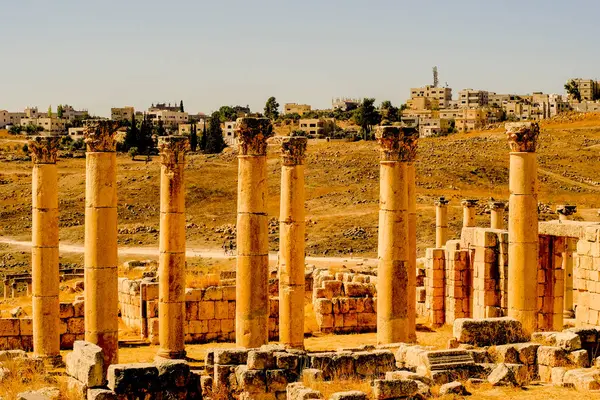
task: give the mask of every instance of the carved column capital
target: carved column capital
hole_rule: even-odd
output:
[[[475,199],[465,199],[461,201],[461,206],[469,208],[477,206],[479,200]]]
[[[116,134],[119,127],[119,122],[110,120],[98,120],[96,121],[89,121],[84,130],[84,142],[86,143],[88,152],[116,152]]]
[[[60,140],[60,136],[36,136],[28,141],[28,147],[34,164],[55,164],[57,161],[58,152]]]
[[[451,201],[443,196],[441,196],[441,197],[435,200],[434,204],[438,207],[445,207]]]
[[[189,141],[187,137],[183,136],[162,136],[158,138],[158,146],[161,164],[165,166],[169,172],[175,169],[177,165],[185,163],[185,154],[189,149]]]
[[[239,155],[263,156],[266,155],[267,143],[267,139],[273,135],[273,131],[271,121],[267,118],[245,117],[237,119],[235,131],[238,142]]]
[[[418,131],[414,128],[395,126],[378,126],[375,135],[380,147],[381,161],[389,161],[412,162],[415,160],[417,148]]]
[[[556,212],[561,215],[568,217],[574,215],[577,211],[577,206],[575,205],[557,205]]]
[[[304,164],[305,153],[307,146],[307,138],[302,136],[290,136],[282,139],[281,144],[281,156],[283,165],[287,166],[291,166],[300,165]]]
[[[506,207],[506,202],[503,201],[491,200],[488,205],[491,210],[504,210]]]
[[[539,134],[539,127],[538,123],[532,122],[520,122],[516,123],[506,123],[505,126],[508,142],[511,152],[535,152],[537,147],[537,141]]]

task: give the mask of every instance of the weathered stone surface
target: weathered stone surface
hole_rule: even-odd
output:
[[[254,350],[249,350],[247,358],[247,363],[248,369],[253,370],[262,370],[271,369],[275,368],[276,364],[276,360],[272,351]]]
[[[52,387],[43,388],[35,391],[30,391],[19,393],[17,396],[17,400],[60,400],[60,392],[58,388]]]
[[[103,365],[104,359],[102,348],[94,344],[83,341],[76,341],[73,347],[73,351],[66,356],[66,370],[67,374],[75,378],[89,388],[103,386],[105,382]]]
[[[158,376],[158,369],[154,364],[146,363],[135,363],[131,364],[113,364],[109,366],[107,374],[108,383],[108,387],[117,394],[124,394],[155,391],[159,387]]]
[[[18,358],[27,358],[27,354],[25,351],[21,350],[6,350],[4,351],[0,351],[0,362],[11,360]]]
[[[553,367],[562,367],[570,365],[570,361],[565,350],[559,347],[547,346],[539,346],[537,353],[537,359],[538,365]]]
[[[431,387],[434,383],[432,379],[426,376],[409,371],[389,371],[391,372],[386,372],[385,377],[386,380],[412,380],[419,381]]]
[[[288,385],[286,389],[287,396],[287,400],[301,400],[318,399],[322,399],[322,396],[320,392],[306,387],[300,382],[296,382]]]
[[[274,355],[276,362],[276,367],[282,369],[295,370],[298,366],[300,356],[298,355],[285,352],[275,352]]]
[[[579,335],[574,332],[566,331],[564,332],[534,332],[532,335],[532,341],[539,343],[545,346],[552,346],[559,347],[567,351],[572,351],[581,349],[582,345],[581,339]]]
[[[347,392],[342,392],[334,393],[330,398],[330,400],[367,400],[368,398],[366,393],[359,391],[345,391]]]
[[[577,368],[588,368],[589,366],[589,362],[588,351],[583,349],[579,350],[573,351],[568,354],[568,358],[573,366]]]
[[[324,380],[323,374],[322,370],[314,368],[308,368],[303,370],[302,371],[302,380],[308,384],[312,384],[316,382],[320,382]]]
[[[563,383],[568,385],[572,385],[578,390],[583,391],[596,390],[600,390],[600,370],[594,369],[573,369],[566,372],[563,378]]]
[[[500,345],[490,348],[490,352],[489,352],[492,357],[493,361],[497,363],[519,363],[519,354],[516,348],[511,344],[507,345]]]
[[[248,355],[248,350],[242,349],[214,349],[214,363],[221,365],[242,365],[247,363]]]
[[[457,381],[453,381],[455,382],[448,383],[441,386],[439,390],[439,395],[442,396],[455,394],[454,395],[464,396],[470,394],[462,383]]]
[[[239,387],[244,391],[251,393],[266,393],[266,374],[264,370],[250,370],[244,365],[239,365],[235,370],[235,374],[237,381]]]
[[[457,371],[453,370],[440,370],[438,371],[431,371],[431,378],[435,385],[441,385],[460,379],[460,375]]]
[[[564,376],[567,371],[566,368],[560,367],[555,367],[551,369],[551,383],[556,386],[563,386]]]
[[[87,394],[87,400],[117,400],[117,395],[112,391],[107,389],[95,388],[91,388],[93,389],[88,389]]]
[[[183,388],[187,386],[190,378],[190,368],[187,362],[183,360],[171,360],[161,359],[156,362],[156,366],[158,371],[158,379],[160,383],[160,387],[163,389],[179,388]]]
[[[488,377],[488,382],[495,386],[522,386],[529,383],[527,368],[521,364],[511,364],[501,363],[496,367]]]
[[[463,368],[473,366],[475,363],[471,354],[465,350],[461,349],[449,349],[451,350],[428,351],[421,354],[421,365],[425,365],[429,371],[440,370],[446,370],[458,368]]]
[[[455,338],[461,343],[472,344],[478,346],[501,345],[503,344],[525,342],[529,339],[524,331],[520,322],[511,318],[503,317],[501,318],[472,319],[462,318],[455,320],[453,327],[453,333]]]
[[[375,399],[392,399],[412,396],[416,394],[418,390],[418,386],[415,380],[380,380],[378,379],[373,382],[373,394]]]

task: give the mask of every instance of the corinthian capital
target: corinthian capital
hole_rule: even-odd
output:
[[[539,133],[539,127],[538,123],[530,122],[519,122],[517,123],[506,123],[505,126],[507,137],[510,149],[513,152],[535,152],[537,147],[537,140]]]
[[[60,138],[59,136],[36,136],[28,141],[28,147],[34,164],[55,164],[57,160],[57,155],[59,146]]]
[[[390,161],[413,162],[416,156],[418,132],[415,128],[395,126],[378,126],[376,132],[376,139],[380,146],[381,158],[382,161]]]
[[[164,136],[158,138],[158,148],[159,148],[161,164],[165,166],[169,171],[174,170],[177,165],[185,163],[185,153],[189,148],[189,142],[187,137],[183,136]]]
[[[242,117],[244,118],[237,118],[235,131],[239,147],[239,155],[252,155],[261,156],[266,155],[267,143],[267,139],[273,135],[273,131],[271,122],[268,118]]]
[[[88,122],[84,130],[84,142],[86,143],[88,152],[112,152],[116,151],[116,141],[115,139],[117,131],[119,127],[119,122],[110,120],[98,120]]]
[[[283,138],[281,142],[281,154],[283,165],[289,166],[300,165],[304,164],[305,153],[307,146],[307,138],[302,136],[292,136]]]

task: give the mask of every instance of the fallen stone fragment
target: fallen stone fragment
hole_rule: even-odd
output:
[[[457,381],[453,381],[455,382],[448,383],[441,386],[439,390],[439,395],[442,396],[453,394],[461,396],[471,395],[470,394],[462,383]]]

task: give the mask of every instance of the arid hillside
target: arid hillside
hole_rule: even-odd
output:
[[[375,256],[377,245],[378,172],[378,150],[375,142],[319,142],[310,142],[306,164],[307,220],[307,254],[312,255],[349,254]],[[503,132],[498,130],[419,140],[417,167],[418,236],[419,256],[434,242],[434,199],[442,195],[451,199],[449,214],[452,236],[458,235],[462,216],[460,200],[467,197],[482,200],[477,223],[484,227],[489,221],[484,206],[489,198],[508,199],[508,147]],[[589,115],[585,117],[563,118],[542,124],[539,149],[540,202],[552,207],[560,202],[571,202],[580,206],[578,217],[590,220],[597,219],[596,208],[600,208],[600,183],[597,179],[597,167],[600,161],[600,115]],[[223,243],[235,238],[234,227],[236,216],[237,163],[235,154],[228,149],[224,154],[213,156],[190,153],[186,172],[188,245],[203,248],[220,248]],[[141,160],[133,161],[125,154],[118,157],[119,211],[120,243],[130,246],[158,244],[159,210],[159,162],[157,156],[147,163]],[[31,163],[23,158],[24,137],[12,137],[0,133],[0,236],[21,239],[29,239],[31,222]],[[59,162],[60,174],[60,213],[61,239],[66,243],[81,243],[83,237],[85,176],[85,158],[61,158]],[[277,146],[270,146],[268,159],[271,250],[277,249],[280,166]],[[544,206],[541,211],[551,210]]]

